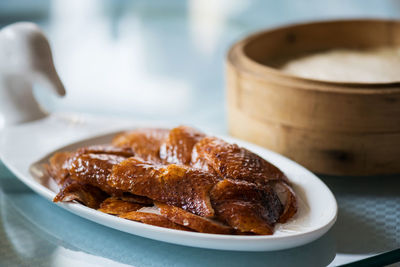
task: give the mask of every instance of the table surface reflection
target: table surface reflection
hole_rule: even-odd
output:
[[[334,227],[323,237],[309,244],[297,248],[274,252],[232,252],[193,248],[169,244],[127,234],[86,220],[70,213],[37,195],[13,176],[2,164],[0,170],[0,261],[3,266],[81,266],[208,266],[316,266],[337,265],[400,247],[400,207],[399,177],[377,177],[361,178],[339,177],[323,177],[323,179],[333,191],[337,198],[339,206],[338,220]]]

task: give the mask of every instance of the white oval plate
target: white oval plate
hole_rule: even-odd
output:
[[[243,236],[208,234],[189,232],[169,229],[126,220],[94,210],[77,203],[56,203],[61,207],[75,214],[100,224],[132,234],[161,241],[188,246],[212,249],[244,251],[270,251],[290,248],[302,245],[315,240],[328,231],[335,222],[337,214],[337,206],[335,198],[329,189],[320,179],[300,165],[278,154],[250,143],[227,137],[221,137],[227,141],[240,145],[256,153],[280,168],[288,177],[292,183],[299,200],[299,212],[292,220],[285,224],[276,226],[275,234],[268,236]],[[51,201],[54,197],[58,189],[45,176],[43,170],[43,163],[48,161],[49,157],[55,152],[72,150],[87,145],[109,143],[115,132],[105,135],[89,138],[55,150],[30,166],[30,175],[17,166],[16,160],[8,161],[5,152],[8,146],[3,150],[2,159],[6,166],[10,168],[18,178],[39,194]],[[9,154],[11,159],[18,156]]]

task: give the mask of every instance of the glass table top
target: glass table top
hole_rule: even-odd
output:
[[[0,262],[2,266],[163,266],[295,266],[335,266],[365,258],[383,252],[400,247],[400,206],[400,194],[399,190],[400,182],[399,176],[358,178],[350,177],[321,177],[333,191],[338,201],[339,207],[338,219],[334,227],[323,237],[309,244],[297,248],[274,252],[232,252],[193,248],[169,244],[127,234],[89,221],[72,214],[60,208],[36,194],[23,184],[1,164],[0,169]]]

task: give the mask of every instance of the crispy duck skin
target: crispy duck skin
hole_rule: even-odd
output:
[[[49,160],[49,164],[46,165],[46,168],[50,176],[51,177],[60,185],[62,185],[67,177],[69,176],[70,160],[70,158],[76,153],[68,152],[58,152],[53,155]]]
[[[189,212],[177,207],[158,202],[155,203],[159,209],[161,214],[163,215],[171,221],[189,228],[198,232],[204,233],[223,234],[232,234],[234,231],[234,229],[227,225],[221,223],[221,222],[207,218],[199,216]]]
[[[128,147],[132,149],[136,156],[141,158],[146,161],[161,162],[160,155],[159,157],[161,144],[165,141],[170,130],[164,129],[142,128],[144,129],[139,129],[122,133],[114,137],[112,141],[112,145],[119,147]]]
[[[261,186],[266,185],[272,180],[282,180],[287,181],[287,179],[283,172],[273,165],[257,155],[235,144],[230,144],[216,137],[205,137],[194,146],[192,157],[192,165],[206,170],[211,168],[223,178],[225,179],[244,180]]]
[[[125,201],[129,202],[142,204],[146,206],[149,206],[154,204],[152,199],[148,198],[144,196],[135,195],[133,194],[124,192],[120,197],[119,195],[119,199]]]
[[[81,155],[82,154],[104,154],[120,156],[125,157],[129,157],[134,156],[133,150],[129,147],[120,147],[109,145],[95,145],[91,146],[85,147],[78,149],[77,154]]]
[[[114,165],[119,163],[126,159],[126,157],[109,154],[90,154],[83,154],[75,156],[72,162],[69,171],[71,179],[76,180],[84,184],[89,184],[99,188],[110,195],[120,195],[124,192],[108,185],[107,180],[111,173],[111,171]]]
[[[114,166],[112,171],[112,175],[109,176],[108,183],[110,187],[134,194],[148,197],[156,201],[162,202],[179,207],[198,215],[208,217],[212,217],[214,212],[209,199],[209,191],[216,182],[217,178],[210,174],[194,169],[188,167],[171,164],[166,166],[160,165],[155,165],[135,157],[131,157]]]
[[[178,164],[189,165],[191,161],[191,156],[194,145],[198,142],[205,137],[205,134],[193,128],[185,126],[179,126],[170,130],[167,138],[161,146],[160,151],[160,156],[163,161],[167,163],[174,164]]]
[[[69,171],[72,163],[77,156],[90,153],[93,154],[107,154],[121,156],[125,157],[129,157],[133,156],[133,151],[129,148],[121,148],[113,146],[107,145],[96,145],[78,149],[76,152],[60,152],[56,153],[49,159],[49,163],[46,167],[49,174],[57,183],[62,185],[64,180],[70,175]]]
[[[271,188],[264,188],[261,191],[256,185],[244,181],[230,180],[222,180],[210,191],[211,200],[217,216],[220,220],[224,221],[229,225],[235,229],[242,232],[249,232],[264,235],[269,235],[273,234],[273,229],[275,224],[278,220],[283,208],[281,203],[278,197]]]
[[[280,223],[284,223],[294,216],[296,214],[297,210],[297,203],[295,194],[293,190],[286,182],[282,181],[277,181],[271,184],[274,190],[278,196],[281,202],[284,206],[284,209],[278,221]]]
[[[105,199],[100,205],[99,211],[110,214],[115,215],[120,215],[129,212],[138,210],[145,206],[145,205],[138,203],[137,203],[121,200],[117,198],[113,197],[108,197],[110,198]]]
[[[51,157],[47,166],[47,169],[51,177],[57,181],[61,186],[61,188],[54,200],[55,202],[62,201],[70,201],[74,200],[93,208],[98,208],[100,203],[103,201],[107,194],[101,190],[105,186],[100,186],[94,181],[91,186],[85,179],[81,179],[81,177],[71,176],[70,171],[74,172],[75,171],[73,164],[77,158],[82,158],[82,156],[102,158],[108,157],[104,155],[111,155],[111,158],[119,158],[113,156],[120,156],[124,159],[133,155],[131,148],[122,148],[109,145],[96,145],[78,149],[76,152],[60,152],[56,153]],[[121,199],[131,202],[145,204],[140,206],[141,208],[145,205],[153,204],[152,200],[145,197],[134,195],[127,193],[122,193]],[[92,171],[97,167],[92,162],[87,164],[93,167]],[[100,175],[96,178],[100,178],[99,182],[102,182],[103,177]],[[106,173],[107,169],[100,171],[102,173]],[[119,161],[113,162],[111,159],[111,164],[118,162]],[[98,165],[97,168],[103,168]],[[90,171],[89,167],[86,171]],[[89,153],[93,156],[87,154]]]
[[[50,159],[47,168],[49,174],[59,185],[63,186],[64,182],[67,178],[78,181],[82,184],[89,184],[99,188],[108,193],[116,193],[113,189],[108,187],[105,178],[109,173],[113,165],[133,155],[131,148],[121,148],[108,145],[97,145],[78,149],[76,152],[63,152],[55,153]]]
[[[82,184],[79,182],[68,177],[65,180],[59,192],[56,196],[53,201],[58,202],[65,201],[63,202],[77,201],[91,208],[97,209],[103,201],[107,196],[107,194],[98,188],[87,184]]]
[[[133,211],[119,215],[120,218],[128,219],[131,220],[141,222],[152,225],[157,226],[173,229],[177,230],[192,231],[192,230],[184,226],[175,223],[171,221],[165,217],[164,216],[152,213],[143,212],[137,211]]]

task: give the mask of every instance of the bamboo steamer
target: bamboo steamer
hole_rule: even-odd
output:
[[[296,55],[300,53],[337,48],[370,48],[379,46],[400,45],[400,21],[378,20],[344,20],[342,21],[328,21],[288,26],[266,31],[252,35],[233,45],[227,56],[227,95],[229,132],[234,136],[260,145],[287,156],[315,172],[336,175],[366,175],[400,173],[400,81],[391,83],[350,83],[321,81],[291,76],[271,67],[266,64],[270,59],[281,56]]]

